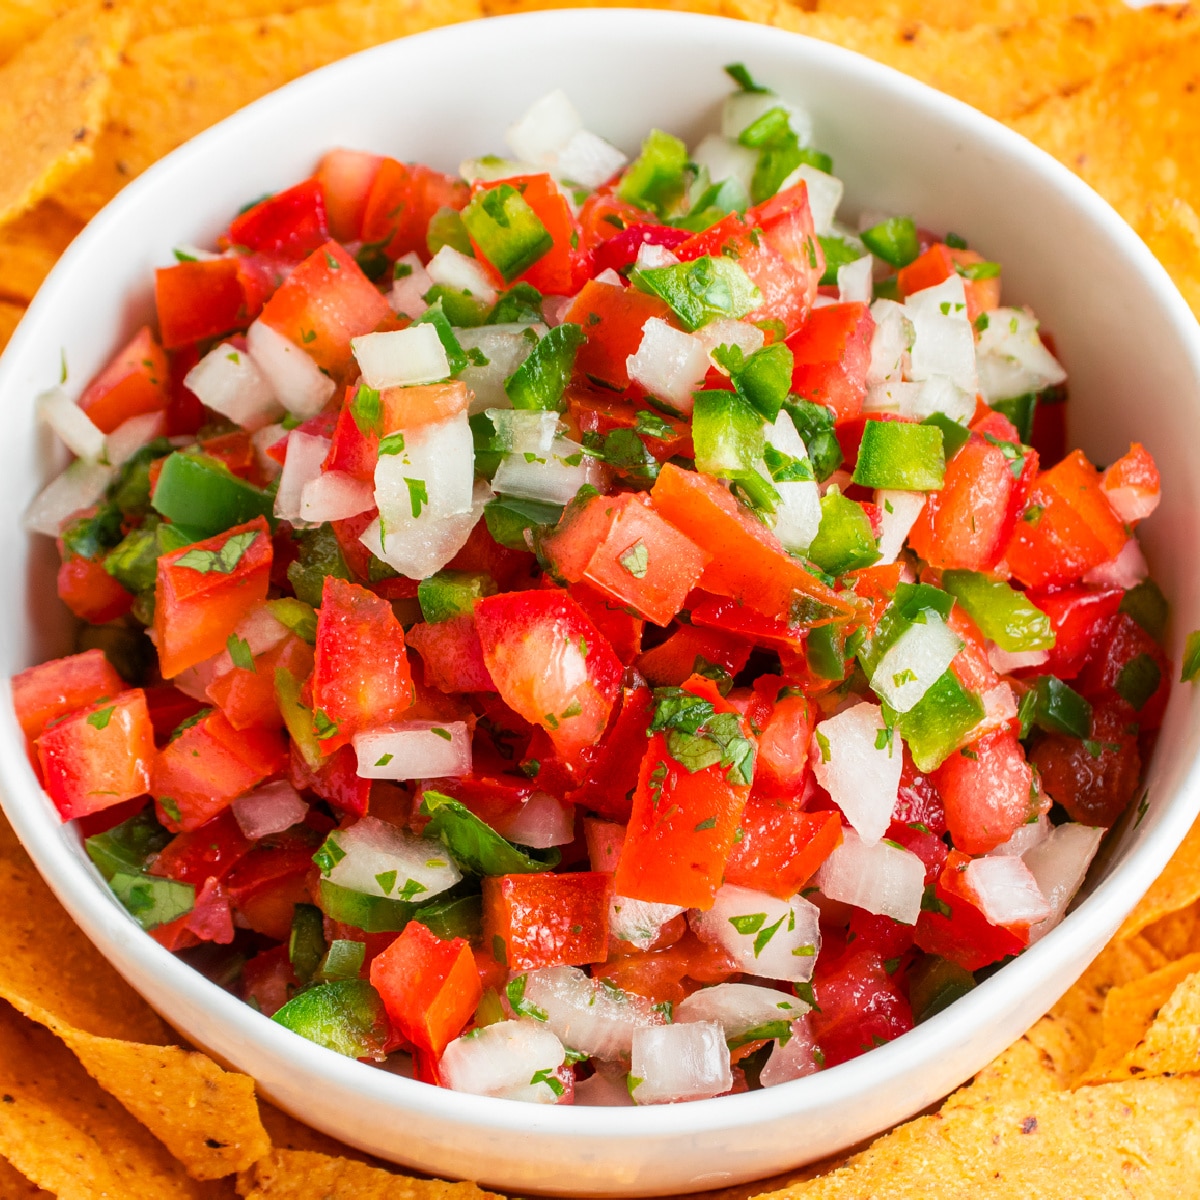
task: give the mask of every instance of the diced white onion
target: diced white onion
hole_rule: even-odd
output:
[[[894,412],[904,416],[912,416],[922,384],[901,381],[898,377],[877,383],[872,383],[868,387],[863,406],[865,412]]]
[[[837,273],[837,280],[840,303],[858,302],[868,304],[872,303],[873,285],[873,258],[868,254],[863,257],[839,267]]]
[[[1148,577],[1149,569],[1136,537],[1130,537],[1115,558],[1088,571],[1083,578],[1083,582],[1095,585],[1117,587],[1126,590],[1133,588]]]
[[[627,357],[626,364],[630,379],[638,383],[652,395],[668,403],[678,412],[689,413],[694,403],[693,393],[702,383],[709,367],[708,354],[703,343],[691,335],[669,325],[666,321],[651,317],[644,323],[642,337],[637,352]]]
[[[25,512],[23,520],[27,531],[57,537],[68,518],[98,501],[114,478],[117,471],[112,466],[80,458],[75,460],[35,498]]]
[[[465,513],[427,519],[402,516],[388,523],[386,536],[378,518],[370,524],[360,537],[360,541],[377,557],[408,578],[423,579],[443,568],[466,543],[486,504],[494,493],[483,480],[475,484],[471,509]]]
[[[162,410],[140,414],[128,418],[107,436],[107,457],[109,464],[115,467],[123,464],[147,444],[164,434],[166,427],[166,416]]]
[[[622,277],[617,271],[609,266],[593,277],[592,282],[613,286],[624,289],[626,285]]]
[[[253,841],[271,834],[283,832],[303,820],[308,811],[308,806],[287,780],[279,780],[263,786],[233,801],[232,810],[236,821],[244,836]]]
[[[479,158],[462,160],[459,165],[459,175],[469,183],[479,182],[491,182],[539,173],[540,169],[537,164],[489,155]]]
[[[68,398],[61,387],[54,387],[40,394],[36,401],[37,418],[50,427],[71,452],[80,458],[95,461],[105,456],[105,436],[80,407]]]
[[[1062,920],[1070,903],[1082,885],[1088,869],[1104,835],[1104,830],[1075,823],[1065,823],[1054,828],[1046,839],[1027,851],[1023,858],[1050,910],[1050,914],[1031,929],[1030,942],[1036,941]]]
[[[784,191],[801,181],[806,183],[809,207],[813,218],[814,230],[819,236],[832,234],[834,221],[844,193],[844,186],[841,180],[809,164],[802,164],[780,183],[779,191]]]
[[[611,935],[642,950],[648,949],[658,938],[665,924],[685,910],[680,906],[640,900],[613,894],[609,898],[609,930]]]
[[[815,480],[782,481],[774,484],[781,499],[776,509],[774,532],[788,552],[802,554],[807,550],[818,533],[821,518],[820,493]],[[766,441],[775,449],[796,459],[808,461],[807,450],[788,413],[781,410],[774,423],[765,427]]]
[[[810,1008],[803,1000],[775,989],[746,983],[723,983],[702,988],[678,1003],[674,1011],[674,1021],[684,1023],[710,1020],[720,1026],[726,1041],[742,1038],[751,1031],[774,1022],[789,1022],[806,1014]]]
[[[301,492],[300,513],[301,521],[308,524],[317,524],[350,518],[375,507],[374,493],[370,485],[346,472],[338,471],[327,471],[305,484]]]
[[[823,1057],[819,1057],[819,1047],[812,1031],[810,1017],[803,1016],[792,1023],[792,1035],[785,1045],[777,1043],[772,1050],[767,1062],[760,1073],[760,1084],[766,1089],[810,1075],[820,1070]]]
[[[925,506],[926,498],[924,493],[881,489],[876,492],[875,502],[881,511],[882,532],[879,540],[880,564],[890,564],[895,562],[912,528]]]
[[[711,358],[712,352],[722,345],[737,346],[747,358],[765,345],[765,332],[756,326],[744,321],[737,321],[730,318],[722,318],[704,325],[692,335],[703,345],[710,356],[710,364],[715,367],[724,374],[728,375],[728,370],[722,367]]]
[[[650,1000],[591,978],[577,967],[558,966],[528,972],[525,976],[523,1000],[546,1014],[545,1024],[564,1045],[578,1052],[612,1061],[631,1052],[635,1030],[664,1025],[665,1017]]]
[[[380,455],[374,474],[376,504],[385,523],[388,539],[410,525],[469,512],[473,505],[474,445],[467,412],[463,411],[448,419],[404,430],[404,447],[399,453]]]
[[[550,454],[559,430],[560,421],[557,412],[534,410],[490,409],[485,412],[493,424],[497,440],[505,452],[523,455],[527,453],[543,456]]]
[[[992,644],[988,650],[988,662],[999,675],[1007,675],[1018,670],[1042,665],[1049,660],[1049,651],[1045,650],[1008,652]]]
[[[1026,851],[1046,840],[1050,834],[1052,827],[1047,815],[1043,813],[1038,816],[1036,820],[1023,824],[1017,828],[1007,841],[986,852],[985,857],[997,857],[1009,855],[1023,856]]]
[[[253,658],[266,653],[286,639],[290,631],[276,617],[268,605],[264,602],[254,607],[238,622],[233,631],[239,642],[243,642]],[[203,678],[206,688],[214,680],[228,673],[235,665],[227,647],[211,658],[197,665],[199,678]]]
[[[905,314],[913,325],[914,337],[910,353],[909,379],[920,381],[937,376],[945,376],[973,396],[977,389],[975,336],[966,315],[967,311],[962,279],[956,275],[942,283],[909,296],[904,303]]]
[[[251,432],[278,421],[285,412],[265,375],[259,369],[251,355],[226,342],[213,349],[185,375],[184,384],[209,408],[227,417],[236,424]]]
[[[273,424],[258,430],[250,437],[258,467],[270,481],[276,478],[282,473],[282,466],[278,461],[266,452],[269,448],[288,436],[288,431],[280,424]]]
[[[408,271],[396,276],[393,283],[390,299],[391,308],[397,313],[406,315],[414,319],[424,314],[428,307],[423,298],[433,286],[433,282],[420,259],[415,252],[410,252],[397,261],[396,268],[408,267]]]
[[[508,324],[455,330],[456,335],[464,351],[478,350],[487,361],[480,365],[470,365],[460,372],[459,378],[474,393],[469,412],[473,414],[492,408],[510,408],[511,404],[503,385],[525,360],[546,330],[543,324]]]
[[[248,351],[256,367],[265,377],[277,398],[289,412],[304,420],[317,415],[332,398],[336,390],[335,381],[323,373],[307,353],[261,320],[256,320],[247,331]]]
[[[633,1098],[638,1105],[699,1099],[719,1095],[730,1090],[733,1084],[729,1053],[719,1025],[714,1022],[698,1022],[639,1029],[633,1034],[631,1076],[638,1081],[632,1089]]]
[[[562,324],[575,301],[575,296],[562,296],[548,295],[543,298],[541,309],[544,321],[549,327],[556,327]]]
[[[618,173],[628,160],[622,152],[602,138],[585,129],[577,130],[558,152],[553,168],[553,173],[557,179],[590,188],[597,188]]]
[[[735,180],[749,196],[760,152],[743,146],[735,140],[718,134],[709,134],[695,147],[692,156],[694,162],[700,167],[707,169],[711,180],[718,183],[728,179]]]
[[[402,780],[470,775],[472,760],[471,731],[465,721],[439,722],[418,718],[360,732],[354,735],[353,743],[357,757],[357,773],[361,778]]]
[[[328,835],[343,855],[330,870],[328,879],[336,885],[365,895],[430,899],[458,883],[463,876],[439,842],[419,837],[399,827],[370,816],[364,816],[353,824]]]
[[[602,492],[606,488],[608,473],[603,464],[583,453],[583,447],[574,441],[559,436],[545,460],[526,461],[523,455],[508,455],[501,462],[492,481],[495,489],[499,493],[565,505],[576,495],[580,487],[589,484]]]
[[[853,829],[844,829],[842,842],[822,865],[817,876],[817,884],[823,895],[855,906],[875,914],[888,916],[902,924],[914,925],[919,917],[924,886],[925,869],[922,860],[914,853],[885,841],[866,844]]]
[[[928,690],[945,672],[964,644],[935,611],[927,611],[904,631],[888,649],[878,663],[870,681],[874,692],[896,711],[902,713],[910,711],[924,696]]]
[[[426,271],[432,282],[460,292],[465,292],[481,302],[489,305],[494,304],[497,294],[488,276],[477,260],[462,253],[449,245],[443,245],[428,263]]]
[[[635,266],[639,269],[654,269],[678,264],[680,260],[669,248],[655,243],[644,242],[639,246]]]
[[[1037,882],[1022,858],[1015,856],[973,858],[967,865],[963,874],[965,885],[973,892],[980,910],[990,923],[1003,927],[1032,925],[1048,917],[1052,910],[1038,887]]]
[[[1039,391],[1066,380],[1066,372],[1040,340],[1037,320],[1023,310],[1012,308],[1000,308],[989,313],[986,327],[980,335],[978,349],[979,390],[988,402]]]
[[[905,415],[922,420],[938,412],[963,425],[968,424],[975,414],[976,402],[975,394],[966,390],[948,376],[932,375],[922,380],[912,397]]]
[[[548,1028],[535,1021],[514,1020],[500,1022],[477,1028],[451,1042],[442,1056],[439,1066],[443,1086],[462,1092],[552,1104],[559,1098],[547,1082],[531,1083],[536,1076],[554,1073],[565,1060],[565,1048]]]
[[[867,844],[879,842],[890,823],[897,799],[903,756],[894,734],[888,738],[880,706],[864,702],[852,706],[819,724],[814,733],[811,762],[817,779]]]
[[[377,389],[433,383],[447,379],[451,373],[446,353],[435,327],[429,323],[392,331],[368,334],[351,340],[351,345],[366,385]]]
[[[912,323],[903,306],[895,301],[880,299],[873,302],[870,311],[875,322],[870,351],[870,363],[866,379],[869,385],[901,380],[904,361],[913,344],[915,333]]]
[[[515,812],[507,816],[502,825],[497,824],[497,830],[508,840],[536,849],[543,849],[570,844],[574,839],[574,805],[565,803],[546,792],[536,790],[528,799],[518,805]]]
[[[782,900],[763,892],[726,884],[718,890],[712,907],[708,911],[690,910],[689,923],[702,940],[721,947],[737,962],[740,970],[764,978],[803,982],[811,979],[820,945],[819,912],[815,906],[798,895]]]
[[[305,486],[320,477],[322,464],[330,452],[331,443],[329,439],[295,429],[288,435],[287,452],[276,495],[274,511],[276,517],[297,524],[301,519],[302,498]]]
[[[506,144],[518,158],[543,167],[549,167],[574,134],[583,128],[583,118],[562,89],[555,89],[534,102],[517,121],[506,130],[504,138]]]

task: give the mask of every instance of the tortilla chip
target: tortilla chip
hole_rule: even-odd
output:
[[[1200,36],[1181,41],[1141,62],[1105,73],[1073,95],[1052,99],[1035,111],[1013,122],[1015,128],[1065,163],[1109,201],[1128,221],[1140,220],[1148,195],[1172,196],[1200,208],[1200,173],[1195,168],[1195,148],[1200,142]],[[1192,863],[1192,874],[1200,880],[1199,856]]]
[[[0,7],[0,63],[7,61],[21,46],[37,37],[53,22],[77,5],[80,0],[6,0]]]
[[[1122,924],[1113,941],[1129,939],[1166,915],[1188,907],[1200,899],[1200,820],[1197,820],[1162,872]]]
[[[110,75],[127,35],[129,19],[111,0],[92,0],[48,27],[40,37],[24,46],[0,71],[0,93],[6,100],[0,108],[0,158],[5,166],[0,176],[0,224],[27,210],[91,157],[95,140],[104,118],[110,87]]]
[[[1107,1023],[1110,1003],[1114,1009],[1114,1027],[1122,1017],[1128,1025],[1119,1031],[1125,1040],[1104,1046],[1105,1058],[1099,1056],[1089,1072],[1088,1080],[1118,1080],[1136,1078],[1143,1075],[1167,1075],[1200,1071],[1200,973],[1200,955],[1192,955],[1136,984],[1110,992],[1105,1014]]]
[[[0,353],[5,349],[25,311],[25,305],[0,300]]]
[[[886,1135],[835,1173],[777,1194],[773,1200],[976,1200],[984,1195],[990,1200],[1075,1200],[1082,1197],[1136,1196],[1139,1200],[1175,1200],[1194,1191],[1195,1163],[1200,1160],[1200,1123],[1195,1119],[1200,1099],[1200,1079],[1180,1078],[1107,1084],[1074,1092],[1045,1092],[1005,1104],[966,1106],[913,1121]]]
[[[1167,203],[1148,207],[1135,227],[1152,251],[1167,270],[1195,315],[1200,319],[1200,217],[1191,205],[1180,199],[1175,199]]]
[[[89,1077],[73,1056],[52,1034],[22,1017],[8,1006],[0,1004],[0,1153],[26,1178],[65,1200],[182,1200],[197,1200],[205,1195],[204,1186],[190,1179],[163,1146]]]
[[[327,1156],[343,1156],[382,1167],[387,1165],[370,1155],[352,1148],[309,1126],[266,1101],[259,1098],[258,1105],[260,1118],[266,1130],[272,1147],[279,1150],[308,1151]]]
[[[353,1160],[310,1152],[275,1149],[241,1176],[238,1182],[239,1194],[249,1200],[474,1200],[503,1199],[470,1183],[451,1183],[403,1176]]]
[[[42,1189],[22,1175],[4,1159],[0,1157],[0,1196],[4,1196],[7,1200],[54,1200],[53,1194]]]
[[[722,0],[483,0],[485,15],[502,15],[510,13],[570,8],[641,8],[673,10],[718,15],[723,12]]]
[[[875,19],[898,23],[924,22],[935,27],[965,29],[975,24],[1010,25],[1036,19],[1047,20],[1082,14],[1098,16],[1118,10],[1117,0],[977,0],[967,5],[958,0],[816,0],[799,6],[825,14],[868,20]]]
[[[94,161],[67,183],[55,199],[83,221],[89,218],[135,176],[185,140],[288,81],[358,50],[437,26],[468,20],[483,15],[478,0],[397,0],[386,5],[345,0],[285,15],[225,22],[148,37],[131,45],[114,75],[109,124],[97,144]]]
[[[23,304],[30,302],[45,277],[66,248],[82,228],[81,223],[50,201],[45,201],[30,212],[0,228],[0,299]]]

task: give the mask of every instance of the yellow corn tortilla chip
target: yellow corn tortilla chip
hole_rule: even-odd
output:
[[[1011,25],[1034,19],[1045,20],[1082,14],[1101,15],[1115,11],[1119,7],[1115,0],[976,0],[968,5],[956,0],[815,0],[815,3],[802,3],[800,7],[812,9],[824,14],[852,17],[867,20],[876,19],[902,23],[923,22],[935,27],[967,28],[974,24]]]
[[[1120,927],[1113,941],[1118,941],[1131,938],[1166,915],[1188,907],[1200,899],[1200,820],[1198,820],[1180,845],[1162,873],[1154,882]]]
[[[384,1165],[381,1161],[365,1153],[347,1146],[333,1138],[316,1130],[266,1101],[259,1099],[258,1104],[260,1118],[266,1130],[270,1143],[275,1149],[313,1152],[326,1156],[341,1156],[365,1162],[371,1165]]]
[[[1145,928],[1141,936],[1156,947],[1167,959],[1172,960],[1200,950],[1200,915],[1195,904],[1169,914]]]
[[[0,224],[27,210],[90,158],[104,115],[110,88],[110,74],[126,38],[130,19],[110,0],[95,0],[71,12],[47,28],[36,40],[25,45],[0,70],[0,162]]]
[[[0,7],[0,64],[8,60],[21,46],[37,37],[48,26],[75,6],[80,0],[6,0]]]
[[[22,1175],[4,1159],[0,1157],[0,1195],[9,1200],[54,1200],[53,1194],[42,1189]]]
[[[109,123],[97,144],[94,161],[69,181],[55,197],[72,213],[85,221],[135,176],[188,138],[290,80],[361,49],[434,27],[481,17],[480,0],[396,0],[388,5],[342,1],[285,15],[234,21],[180,30],[142,39],[130,46],[113,78]]]
[[[0,228],[0,299],[23,304],[30,302],[41,283],[62,253],[82,228],[81,223],[50,201],[44,201],[33,210]]]
[[[247,1200],[479,1200],[502,1199],[470,1183],[454,1183],[403,1176],[353,1160],[311,1152],[274,1149],[239,1178],[238,1191]]]
[[[0,1004],[0,1153],[20,1174],[64,1200],[201,1200],[207,1187],[190,1179],[162,1145],[89,1077],[72,1055],[53,1035],[20,1015],[6,1004]]]
[[[721,0],[483,0],[485,15],[500,15],[521,12],[569,8],[644,8],[694,12],[715,15],[722,13],[723,7]]]
[[[0,300],[0,354],[5,349],[25,311],[25,305]]]
[[[1169,273],[1195,315],[1200,319],[1200,217],[1191,205],[1179,198],[1167,203],[1149,206],[1135,227],[1147,244]]]
[[[1072,95],[1051,99],[1035,111],[1014,121],[1014,127],[1074,170],[1132,223],[1141,217],[1148,195],[1174,196],[1197,208],[1200,204],[1200,171],[1196,171],[1196,147],[1200,142],[1200,36],[1181,41],[1138,63],[1105,73]],[[1192,874],[1200,880],[1200,857],[1192,861]]]

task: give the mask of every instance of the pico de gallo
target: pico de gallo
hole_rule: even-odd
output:
[[[77,457],[26,513],[29,529],[58,539],[60,598],[81,621],[77,653],[23,671],[11,686],[34,771],[116,897],[149,935],[272,1020],[334,1051],[458,1091],[540,1103],[653,1104],[774,1086],[840,1064],[925,1022],[1062,920],[1108,827],[1145,813],[1139,778],[1167,702],[1166,601],[1149,577],[1135,529],[1159,503],[1159,472],[1142,445],[1102,468],[1065,444],[1065,372],[1031,310],[1002,304],[1002,268],[953,232],[925,229],[906,213],[840,213],[843,187],[806,114],[735,66],[720,128],[695,146],[653,129],[632,161],[591,131],[561,91],[541,99],[507,133],[510,155],[465,161],[456,175],[354,149],[329,151],[310,178],[246,206],[209,250],[183,246],[155,275],[156,315],[73,400],[59,387],[38,398],[40,414]]]

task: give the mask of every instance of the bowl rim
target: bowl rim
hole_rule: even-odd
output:
[[[314,1086],[327,1081],[389,1106],[415,1106],[454,1125],[474,1125],[517,1134],[536,1131],[598,1142],[614,1137],[649,1142],[685,1126],[693,1135],[748,1126],[779,1115],[781,1107],[799,1114],[899,1082],[943,1044],[965,1042],[986,1020],[1003,992],[1032,993],[1058,973],[1059,951],[1083,918],[1109,937],[1167,863],[1200,811],[1200,755],[1193,758],[1153,831],[1127,854],[1060,925],[946,1010],[896,1040],[831,1069],[769,1089],[671,1105],[601,1109],[589,1106],[537,1106],[450,1091],[369,1067],[311,1043],[263,1016],[155,942],[121,909],[98,875],[70,853],[58,833],[57,818],[18,747],[24,744],[10,702],[0,710],[0,740],[11,752],[0,756],[0,802],[40,873],[103,955],[128,979],[127,969],[156,975],[175,992],[196,992],[232,1035],[255,1042],[277,1061],[305,1070]],[[191,156],[220,144],[265,113],[289,104],[319,79],[372,69],[409,42],[431,55],[484,27],[560,26],[571,38],[585,36],[589,25],[619,20],[643,26],[642,36],[708,36],[731,25],[731,18],[665,10],[605,8],[552,10],[488,17],[424,31],[367,49],[302,76],[241,109],[172,151],[122,190],[84,229],[47,277],[0,361],[0,396],[10,384],[26,348],[70,281],[76,262],[125,210],[139,205]],[[772,42],[794,38],[827,59],[844,78],[884,86],[918,108],[935,111],[1004,158],[1021,160],[1099,225],[1148,280],[1200,379],[1200,327],[1164,268],[1112,207],[1067,167],[995,119],[888,66],[837,45],[767,25],[738,21],[739,37]]]

